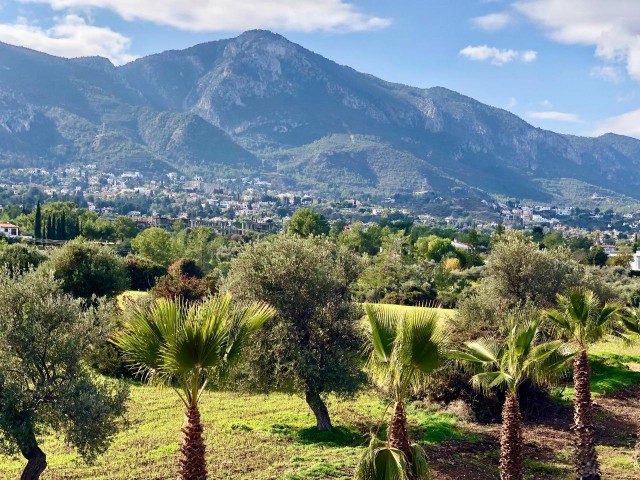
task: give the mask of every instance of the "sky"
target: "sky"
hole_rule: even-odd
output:
[[[337,62],[391,81],[424,88],[435,86],[446,87],[493,106],[509,110],[535,126],[563,133],[594,136],[609,132],[640,137],[640,0],[232,0],[0,0],[0,41],[66,57],[101,55],[120,65],[138,57],[170,49],[181,49],[198,43],[236,36],[247,29],[270,29],[307,48]]]

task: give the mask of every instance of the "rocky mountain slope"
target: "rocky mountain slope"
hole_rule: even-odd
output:
[[[173,169],[210,177],[239,172],[277,171],[303,189],[350,194],[407,192],[427,186],[437,192],[467,194],[471,192],[550,201],[563,196],[557,182],[569,181],[593,190],[640,198],[636,172],[640,163],[640,140],[610,134],[597,138],[572,137],[538,129],[505,110],[494,108],[442,87],[423,89],[390,83],[335,63],[268,31],[249,31],[237,37],[145,57],[118,68],[102,58],[63,59],[0,43],[0,164],[4,166],[90,161],[106,169],[136,169],[159,173]]]

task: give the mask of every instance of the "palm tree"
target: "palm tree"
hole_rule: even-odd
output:
[[[487,338],[465,343],[467,351],[455,351],[450,353],[451,357],[476,368],[478,372],[471,378],[475,388],[486,391],[496,388],[506,389],[506,396],[502,412],[502,427],[500,441],[501,450],[500,457],[500,480],[524,480],[524,471],[522,421],[518,395],[518,388],[527,379],[539,384],[547,384],[559,377],[566,368],[569,359],[572,355],[568,352],[564,343],[560,341],[540,342],[540,318],[523,322],[515,322],[506,339],[500,340]]]
[[[621,317],[622,324],[627,331],[640,336],[640,308],[636,307],[634,308],[629,308],[625,309],[624,313]],[[636,465],[640,467],[640,425],[637,432],[634,453],[634,460]]]
[[[545,316],[554,326],[560,335],[575,345],[578,351],[573,366],[573,380],[575,388],[574,409],[575,455],[575,462],[578,478],[582,480],[596,480],[601,478],[595,445],[591,391],[591,374],[588,358],[588,349],[591,344],[599,341],[609,334],[619,335],[618,306],[610,304],[601,305],[598,298],[592,291],[582,290],[573,290],[566,296],[558,295],[558,309],[546,311]]]
[[[189,305],[179,300],[160,299],[150,306],[134,308],[123,329],[115,336],[114,343],[122,350],[125,360],[134,366],[148,382],[172,386],[184,404],[186,416],[180,453],[178,479],[183,480],[205,480],[207,476],[205,457],[205,445],[202,437],[203,427],[201,423],[198,403],[209,382],[218,382],[226,376],[246,346],[251,333],[261,326],[274,315],[273,309],[265,304],[256,303],[231,306],[231,296],[213,297],[201,304]]]
[[[438,311],[434,308],[423,308],[413,310],[408,314],[394,307],[365,305],[369,327],[367,347],[370,353],[367,368],[373,381],[394,399],[394,413],[388,425],[388,444],[382,444],[374,434],[369,448],[363,457],[356,473],[356,479],[367,480],[382,478],[375,471],[386,471],[393,478],[412,478],[418,480],[427,477],[427,466],[424,451],[419,445],[411,444],[408,432],[405,402],[408,394],[423,385],[427,376],[442,364],[447,343],[447,338],[438,321]],[[402,471],[404,476],[395,477],[392,472]]]

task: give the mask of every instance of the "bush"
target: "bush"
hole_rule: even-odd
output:
[[[202,279],[195,277],[185,275],[181,276],[176,276],[169,274],[159,279],[151,292],[154,297],[161,298],[174,299],[178,298],[188,302],[196,302],[216,293],[217,289],[216,283],[212,277],[207,277]]]
[[[131,255],[126,258],[126,269],[131,283],[130,288],[134,290],[143,291],[147,291],[155,285],[158,278],[167,274],[167,269],[160,265],[145,257],[137,255]]]
[[[185,276],[189,277],[202,278],[203,274],[202,270],[199,268],[194,260],[187,258],[181,258],[176,260],[173,264],[169,266],[168,271],[169,274],[174,277],[180,277]]]
[[[77,298],[90,299],[94,296],[99,297],[113,297],[127,289],[129,285],[125,260],[117,255],[112,249],[81,239],[69,242],[52,253],[50,259],[40,267],[52,270],[55,278],[61,281],[63,291],[72,295]]]
[[[29,270],[37,268],[46,259],[45,255],[39,252],[36,248],[21,244],[4,245],[0,251],[0,267],[6,268],[9,274],[13,275],[17,273],[24,273]]]

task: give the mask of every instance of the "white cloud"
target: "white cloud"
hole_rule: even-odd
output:
[[[509,102],[508,100],[507,108],[514,108],[516,107],[518,103],[516,98],[514,97],[509,97]]]
[[[472,60],[479,61],[488,61],[495,65],[500,66],[518,59],[523,62],[533,62],[537,57],[537,52],[531,50],[527,51],[518,51],[510,49],[499,49],[494,47],[490,47],[486,45],[481,45],[477,46],[468,46],[460,51],[459,54]]]
[[[620,70],[618,68],[608,65],[599,66],[592,68],[590,72],[591,76],[603,79],[613,83],[618,83],[621,81],[622,77]]]
[[[97,8],[111,10],[126,20],[141,20],[191,31],[239,31],[258,28],[277,29],[292,31],[364,31],[384,28],[392,24],[390,19],[373,16],[363,13],[355,6],[342,0],[152,0],[19,0],[24,3],[46,3],[56,10],[62,10],[70,8]]]
[[[119,33],[106,28],[91,25],[83,18],[74,14],[70,14],[56,20],[58,21],[50,28],[46,29],[30,23],[24,18],[20,18],[13,24],[0,24],[0,41],[37,50],[61,57],[100,56],[109,58],[114,64],[122,64],[137,58],[129,52],[130,44],[130,39]]]
[[[629,75],[634,78],[640,80],[640,6],[637,0],[522,0],[515,3],[515,8],[546,31],[552,39],[562,43],[583,45],[595,47],[595,55],[609,62],[619,62],[624,64]]]
[[[582,121],[578,115],[573,113],[569,113],[554,111],[531,111],[526,113],[529,118],[541,120],[550,120],[564,122],[577,123]]]
[[[509,25],[512,21],[512,17],[508,13],[504,12],[499,12],[473,18],[472,21],[476,26],[484,30],[489,31],[495,31],[500,30],[504,28]]]
[[[640,138],[640,109],[638,109],[621,115],[609,118],[599,123],[596,128],[592,133],[593,135],[598,136],[607,133],[615,133]]]
[[[547,99],[544,100],[540,102],[540,104],[543,107],[547,109],[553,108],[553,103]]]

